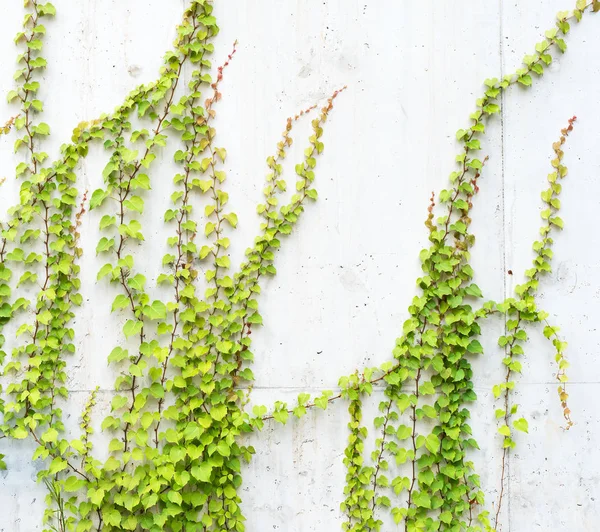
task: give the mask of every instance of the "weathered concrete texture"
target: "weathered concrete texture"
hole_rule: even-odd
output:
[[[427,240],[423,222],[430,193],[445,187],[456,150],[455,130],[466,125],[483,79],[513,71],[549,26],[558,10],[572,7],[570,0],[523,3],[484,2],[296,1],[256,0],[252,2],[217,2],[216,12],[221,28],[214,60],[222,63],[236,38],[239,52],[226,72],[216,126],[220,145],[227,147],[230,199],[240,217],[240,230],[233,235],[232,258],[240,258],[259,225],[253,210],[261,195],[266,156],[272,153],[288,116],[328,96],[335,89],[348,84],[326,126],[325,151],[317,166],[319,201],[309,207],[295,234],[286,240],[278,260],[278,276],[264,285],[264,327],[253,335],[256,356],[254,402],[269,404],[278,399],[293,400],[299,392],[336,387],[338,376],[388,359],[415,290],[414,281],[419,273],[418,252]],[[580,117],[564,160],[570,169],[563,197],[565,233],[556,238],[555,272],[543,281],[542,302],[570,344],[571,407],[576,425],[565,434],[557,401],[552,349],[534,330],[515,397],[529,421],[530,434],[518,436],[518,450],[510,457],[508,493],[502,532],[598,530],[600,519],[600,420],[594,404],[600,390],[597,320],[600,315],[599,235],[594,226],[600,190],[599,124],[600,16],[588,17],[569,38],[569,49],[530,91],[514,88],[504,99],[504,112],[489,124],[483,151],[490,157],[473,214],[477,244],[472,254],[478,282],[486,296],[498,301],[511,292],[531,260],[530,246],[539,225],[539,194],[549,170],[551,145],[571,115]],[[186,2],[94,0],[56,0],[58,17],[48,25],[47,68],[41,92],[52,134],[46,150],[54,154],[75,124],[113,108],[134,85],[153,79]],[[342,455],[346,442],[347,406],[341,403],[284,427],[269,426],[252,440],[258,453],[244,475],[244,502],[249,531],[327,531],[339,529],[344,474]],[[82,262],[84,305],[76,323],[78,351],[72,365],[72,399],[66,407],[72,427],[91,387],[102,386],[96,418],[106,413],[114,377],[105,364],[121,319],[108,313],[116,291],[96,283],[97,214],[86,216],[82,229],[85,252]],[[491,506],[498,490],[500,441],[495,432],[491,386],[502,379],[501,356],[495,344],[504,324],[493,321],[485,325],[485,355],[475,362],[478,402],[473,412],[473,426],[482,450],[474,455]],[[9,469],[0,478],[0,530],[15,532],[39,531],[45,491],[36,485],[30,449],[2,442]],[[148,258],[148,278],[156,278],[165,237],[161,218],[170,194],[172,150],[167,150],[153,174],[153,195],[147,199],[146,247],[137,253]],[[0,89],[9,90],[14,67],[11,39],[22,19],[20,3],[6,1],[0,19]],[[91,191],[101,183],[102,153],[97,149],[82,166],[82,183]],[[10,176],[16,160],[11,154],[11,138],[0,138],[0,175]],[[308,121],[297,128],[293,153],[288,159],[290,175],[308,136]],[[16,202],[16,185],[8,180],[0,198],[3,209]],[[8,117],[12,110],[0,103],[0,118]],[[375,410],[379,391],[368,409]]]

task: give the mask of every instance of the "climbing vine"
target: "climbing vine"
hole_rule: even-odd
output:
[[[245,437],[273,420],[282,424],[339,399],[348,401],[348,441],[343,460],[347,472],[341,507],[344,531],[382,530],[384,512],[407,532],[445,530],[500,530],[507,456],[529,424],[512,399],[530,323],[541,323],[556,352],[558,391],[567,429],[572,425],[567,399],[565,344],[535,298],[542,275],[551,270],[553,232],[564,227],[559,216],[564,144],[576,119],[572,118],[553,147],[555,155],[543,198],[541,237],[533,243],[534,261],[514,296],[500,303],[484,300],[469,262],[473,238],[470,214],[488,158],[479,156],[487,121],[500,112],[499,96],[513,85],[530,86],[552,62],[554,48],[564,53],[571,22],[580,20],[587,11],[600,11],[600,2],[577,2],[575,10],[558,13],[557,22],[514,74],[488,80],[467,128],[456,132],[462,146],[448,188],[431,196],[426,223],[430,245],[419,253],[423,272],[389,362],[339,378],[339,393],[301,394],[293,406],[277,400],[272,407],[249,405],[253,378],[251,331],[263,323],[259,307],[262,279],[276,274],[275,257],[310,202],[317,199],[315,166],[322,151],[325,122],[343,88],[334,92],[323,106],[313,106],[288,119],[273,155],[268,157],[263,201],[256,207],[262,224],[242,263],[234,268],[228,249],[239,218],[230,208],[224,166],[227,155],[214,127],[226,69],[234,58],[236,45],[219,68],[212,67],[213,41],[219,30],[210,0],[190,0],[157,80],[134,89],[114,112],[78,125],[54,162],[40,149],[51,128],[39,119],[44,107],[38,97],[40,70],[47,66],[42,54],[45,18],[58,16],[53,4],[26,0],[23,27],[14,40],[20,48],[15,88],[8,93],[16,113],[0,130],[0,135],[16,131],[15,149],[22,159],[14,172],[21,182],[19,200],[0,226],[0,329],[13,322],[17,331],[9,343],[0,335],[2,373],[0,437],[35,442],[34,459],[42,463],[37,478],[48,488],[44,531],[132,530],[173,531],[246,530],[241,503],[242,468],[255,452]],[[83,215],[95,217],[102,233],[95,250],[102,263],[96,278],[115,294],[111,309],[124,323],[107,357],[116,377],[110,411],[100,426],[108,437],[106,449],[95,449],[92,428],[98,389],[92,392],[81,414],[79,437],[65,429],[62,408],[70,393],[66,386],[69,358],[75,351],[73,320],[82,302],[79,259],[81,254],[79,229]],[[478,446],[469,424],[470,406],[476,401],[470,357],[481,354],[481,321],[496,316],[505,318],[506,333],[498,339],[506,378],[493,387],[502,457],[498,496],[490,513],[470,455]],[[145,240],[141,219],[155,179],[154,162],[167,145],[175,145],[176,174],[164,223],[169,233],[158,279],[160,297],[155,298],[136,250]],[[310,114],[313,126],[303,157],[296,165],[292,195],[288,198],[282,162],[291,146],[294,123]],[[78,188],[78,165],[93,144],[101,144],[107,155],[102,187],[92,192]],[[363,402],[378,386],[385,393],[374,422],[375,444],[371,456],[364,456],[369,431],[362,417]],[[192,70],[186,83],[183,69]]]

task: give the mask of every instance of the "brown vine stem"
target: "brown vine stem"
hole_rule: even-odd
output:
[[[42,205],[44,209],[43,221],[45,226],[44,235],[44,243],[46,260],[44,284],[41,291],[44,292],[47,288],[50,277],[49,264],[50,255],[49,242],[50,237],[49,224],[49,208],[46,202],[42,200]],[[30,427],[29,432],[39,446],[45,448],[53,458],[60,458],[64,459],[68,467],[74,472],[83,478],[90,481],[86,474],[76,467],[67,459],[63,457],[63,453],[48,443],[42,442],[36,433],[35,429]],[[61,342],[55,351],[56,360],[52,360],[53,364],[52,373],[52,383],[50,388],[51,398],[51,402],[49,406],[49,410],[50,418],[47,425],[52,426],[55,413],[54,405],[56,389],[54,385],[59,361]],[[74,234],[74,242],[73,247],[75,248],[78,234],[76,231],[80,223],[81,218],[85,210],[84,203],[87,196],[87,190],[84,194],[80,209],[75,216],[76,221],[73,227]],[[44,307],[40,306],[36,312],[36,317],[35,328],[33,338],[33,344],[36,344],[39,327],[40,323],[38,317],[41,311]],[[51,330],[49,323],[46,327],[46,334],[45,339],[47,340]],[[26,402],[26,416],[30,406],[28,399]],[[54,302],[53,300],[49,308],[53,308]],[[30,380],[27,384],[29,390]],[[77,255],[75,249],[73,254]]]
[[[468,523],[467,530],[471,527],[473,519],[473,508],[477,503],[476,498],[470,500],[469,489],[469,483],[465,472],[463,475],[463,481],[467,489],[467,498],[469,506],[469,518]],[[464,453],[465,451],[462,445],[459,443],[459,449]]]
[[[73,234],[73,242],[72,246],[73,250],[73,264],[75,261],[78,256],[77,247],[79,236],[78,230],[81,224],[81,220],[86,210],[85,205],[87,200],[88,190],[85,190],[80,205],[79,210],[76,212],[74,224],[70,227]],[[53,367],[51,388],[51,401],[49,409],[50,413],[50,418],[49,425],[52,425],[55,413],[54,406],[55,406],[56,392],[55,381],[56,383],[58,361],[60,356],[62,343],[56,348],[57,364]],[[46,341],[48,338],[51,328],[47,326],[46,331]],[[72,304],[70,293],[68,294],[69,302]]]
[[[393,401],[394,400],[390,399],[387,404],[386,410],[384,416],[384,423],[382,429],[382,434],[381,443],[380,447],[378,451],[378,455],[376,463],[375,471],[373,475],[373,490],[372,509],[374,512],[376,505],[376,490],[378,473],[379,473],[385,445],[387,435],[386,431],[389,421],[389,417]]]
[[[458,257],[460,260],[453,268],[447,277],[451,278],[457,276],[457,270],[463,262],[464,254],[468,251],[469,245],[466,236],[472,221],[468,214],[473,205],[472,203],[474,196],[478,193],[479,189],[477,182],[481,175],[483,169],[487,163],[489,157],[485,156],[482,161],[482,168],[475,171],[474,175],[469,182],[473,188],[472,192],[465,192],[465,197],[468,203],[468,210],[461,215],[459,219],[465,224],[465,234],[456,236],[456,248],[454,254],[458,251]],[[469,483],[465,472],[463,477],[467,498],[469,505],[469,527],[473,518],[472,507],[474,503],[469,497]],[[437,306],[440,317],[440,325],[438,328],[438,337],[442,338],[443,332],[442,322],[445,322],[446,312],[441,311],[439,299]],[[443,447],[444,440],[447,436],[443,423],[438,425],[442,431],[438,434],[440,441],[440,451]],[[457,186],[457,192],[465,180],[466,172],[464,172],[458,181]],[[437,465],[438,475],[444,476],[438,463]],[[456,325],[453,330],[455,334],[460,335]],[[458,194],[457,193],[451,201],[451,207]],[[459,444],[459,449],[464,453],[463,447]],[[446,300],[448,296],[442,296],[441,300]],[[449,208],[449,216],[453,209]],[[445,236],[449,233],[446,231]],[[445,407],[446,411],[449,408]]]
[[[44,226],[44,243],[43,241],[45,258],[44,275],[44,281],[41,290],[42,293],[47,290],[50,276],[49,265],[50,257],[49,242],[50,238],[49,223],[49,208],[46,202],[42,200],[42,206],[44,210],[44,214],[42,215],[42,219]],[[35,322],[32,342],[35,346],[37,342],[37,335],[40,325],[39,316],[44,308],[41,304],[36,310],[35,315]],[[26,409],[25,414],[27,415],[29,408],[29,401],[27,398],[26,403]],[[29,360],[35,356],[35,352],[33,352],[29,356]],[[27,383],[27,390],[29,391],[30,380]],[[31,369],[28,366],[28,371]]]
[[[57,452],[43,443],[38,437],[34,430],[30,428],[29,431],[32,436],[36,442],[39,446],[47,449],[50,455],[54,458],[62,458],[66,462],[68,467],[75,473],[82,477],[84,479],[89,482],[90,480],[88,476],[73,465],[67,459],[63,457],[61,453]]]
[[[350,474],[350,467],[358,468],[354,475],[358,476],[360,464],[357,464],[358,459],[360,459],[360,453],[357,448],[358,441],[360,441],[360,421],[362,416],[361,409],[361,401],[359,397],[350,401],[348,409],[350,416],[349,429],[356,439],[355,444],[351,446],[351,456],[347,456],[348,463],[347,461],[348,477]],[[356,503],[353,505],[348,505],[346,510],[348,522],[344,523],[348,530],[352,530],[353,519],[356,517],[353,515],[353,508],[356,508]],[[352,500],[358,484],[357,482],[352,482],[348,491],[346,500]],[[352,427],[353,423],[356,423],[357,427]],[[357,521],[360,518],[356,516]]]
[[[37,161],[34,146],[34,138],[31,129],[31,124],[29,107],[28,102],[30,90],[25,87],[29,82],[31,78],[33,70],[31,63],[31,50],[29,44],[35,35],[34,29],[36,27],[39,16],[37,0],[32,0],[31,4],[33,8],[34,13],[31,18],[32,27],[31,34],[25,37],[25,41],[27,45],[27,51],[25,54],[25,62],[27,71],[23,85],[25,94],[24,96],[19,95],[22,105],[22,110],[25,114],[25,128],[28,140],[27,144],[31,161],[30,171],[34,176],[37,172]],[[43,214],[42,218],[44,225],[45,270],[45,276],[42,291],[46,291],[50,275],[49,268],[50,253],[49,248],[50,233],[49,230],[49,208],[46,202],[42,200]],[[33,337],[33,344],[36,344],[39,325],[38,318],[44,306],[40,306],[35,313],[35,323]],[[29,413],[30,403],[27,397],[25,411],[25,415]],[[44,187],[45,184],[38,184],[38,196],[40,195]],[[15,118],[11,118],[5,127],[9,129]],[[6,238],[3,238],[2,253],[6,245]],[[30,391],[30,380],[27,383],[27,391]],[[31,353],[28,358],[31,359],[35,353]]]
[[[184,54],[178,64],[177,72],[172,85],[168,99],[158,120],[157,126],[154,130],[154,138],[162,132],[161,128],[170,111],[176,89],[178,85],[183,66],[189,57],[188,54]],[[120,224],[123,224],[125,215],[123,203],[127,198],[131,189],[131,183],[141,168],[141,161],[145,159],[150,152],[150,146],[147,146],[143,156],[136,164],[132,173],[128,178],[126,187],[124,193],[119,190],[119,194],[120,212],[119,211]],[[136,307],[131,290],[127,284],[127,276],[121,267],[120,274],[120,283],[125,291],[130,302],[131,310],[135,317]],[[136,392],[135,394],[137,380],[136,376],[132,376],[132,385],[130,390],[132,397],[132,402],[128,412],[130,413],[134,410]],[[128,432],[131,425],[129,421],[127,421],[123,430],[124,453],[128,451]],[[122,251],[126,236],[120,233],[119,245],[116,252],[118,260],[120,260]],[[140,347],[144,340],[144,325],[143,318],[141,315],[139,319],[142,324],[140,332]],[[134,364],[138,364],[143,355],[140,350]],[[198,26],[196,24],[190,38],[191,40]],[[121,182],[123,178],[122,170],[120,170],[119,181]],[[123,464],[123,472],[125,468],[125,464]]]
[[[505,444],[503,448],[502,459],[500,485],[500,492],[496,509],[494,525],[494,529],[497,529],[499,517],[503,500],[504,490],[505,486],[506,462],[509,447]],[[509,364],[508,363],[505,380],[506,387],[504,393],[504,422],[506,426],[509,426],[509,420],[510,416],[509,409],[509,390],[508,385],[512,372]],[[514,336],[512,340],[508,345],[508,355],[512,360],[513,356],[512,351],[517,339]],[[521,321],[521,315],[519,311],[517,311],[517,324],[515,331],[517,330]]]
[[[557,158],[551,163],[555,170],[557,180],[567,174],[561,174],[564,168],[561,164],[564,155],[561,149],[577,118],[575,116],[568,120],[568,126],[562,129],[560,140],[552,145]],[[559,389],[559,394],[564,415],[567,422],[567,431],[572,424],[568,407],[566,401],[567,397],[565,385],[565,374],[561,364],[565,359],[561,349],[557,348],[557,360],[559,367],[557,378],[560,384]],[[546,223],[542,228],[542,244],[534,261],[534,271],[531,277],[531,282],[538,282],[540,274],[542,270],[536,267],[536,260],[539,258],[543,260],[546,247],[551,245],[552,241],[549,236],[553,226],[549,215]],[[509,449],[505,442],[502,457],[500,491],[495,516],[494,528],[497,528],[505,488],[506,462]],[[509,390],[508,385],[512,372],[509,361],[506,374],[504,396],[504,423],[508,427],[510,418],[509,405]],[[514,346],[517,340],[515,336],[521,322],[521,312],[517,310],[517,320],[512,339],[508,344],[508,355],[512,361]],[[522,302],[525,296],[533,297],[536,288],[529,286],[519,298]],[[561,343],[555,329],[548,324],[547,320],[543,320],[552,332],[551,334],[560,346]],[[548,202],[550,211],[555,212],[559,209]],[[556,195],[552,187],[552,196]]]
[[[413,404],[411,408],[412,433],[411,438],[412,439],[413,455],[411,462],[412,476],[411,484],[408,491],[408,495],[407,508],[410,508],[412,501],[412,495],[416,481],[417,471],[416,473],[417,456],[416,433],[416,424],[417,420],[416,411],[416,404]],[[421,369],[419,366],[415,380],[415,392],[416,400],[418,403],[419,393],[419,382],[421,373]],[[408,532],[408,518],[405,521],[405,531]]]
[[[177,220],[177,251],[178,255],[175,264],[175,295],[176,301],[179,305],[180,299],[179,291],[180,289],[181,279],[178,274],[182,267],[185,267],[182,248],[184,234],[182,228],[183,219],[187,216],[187,208],[190,190],[189,185],[189,181],[191,170],[190,166],[193,160],[198,154],[195,153],[195,149],[198,144],[198,139],[199,133],[194,125],[194,136],[191,142],[184,165],[184,195],[182,201],[182,205]],[[178,316],[178,307],[173,311],[173,329],[171,335],[167,355],[162,365],[161,386],[164,386],[166,380],[168,364],[174,348],[173,347],[177,332],[179,323]],[[158,448],[159,444],[158,434],[160,429],[162,408],[165,400],[164,397],[159,399],[158,408],[159,417],[154,430],[155,438],[154,436],[155,447]],[[193,93],[197,92],[202,82],[201,75],[203,64],[200,60],[200,72],[194,86],[191,91]],[[190,113],[195,123],[201,117],[194,112],[194,104],[196,99],[192,99],[190,107]],[[214,85],[215,97],[216,98],[218,82]],[[207,124],[212,115],[210,113],[206,120]]]
[[[213,135],[212,130],[208,128],[207,135],[208,147],[210,154],[210,176],[212,180],[212,184],[210,188],[215,207],[214,211],[217,221],[215,229],[214,248],[209,252],[213,255],[214,273],[213,279],[215,291],[213,295],[212,307],[209,313],[211,317],[215,314],[217,310],[216,303],[219,297],[220,289],[218,271],[219,273],[219,265],[217,262],[222,246],[220,237],[222,231],[221,227],[223,219],[221,216],[223,206],[219,197],[217,186],[218,179],[215,164],[217,155],[216,151],[213,147]],[[216,82],[212,84],[213,92],[213,96],[207,100],[205,105],[207,112],[206,123],[214,115],[213,104],[220,99],[221,94],[218,90],[218,86],[223,77],[223,70],[226,68],[236,52],[237,42],[236,40],[233,45],[233,49],[224,65],[219,68]],[[215,358],[213,376],[216,376],[220,352],[217,350]],[[214,328],[213,324],[209,322],[209,337]],[[207,356],[210,356],[213,347],[211,343]]]
[[[28,149],[30,153],[32,164],[30,170],[32,174],[37,174],[37,161],[35,152],[33,135],[31,131],[30,107],[28,104],[27,106],[30,93],[29,89],[24,88],[25,95],[23,96],[19,95],[25,115],[25,125],[24,125],[28,138]],[[25,78],[24,85],[28,84],[31,78],[33,70],[31,63],[31,50],[29,44],[35,35],[34,31],[39,16],[37,0],[32,0],[31,4],[32,4],[34,10],[34,14],[32,17],[32,30],[30,35],[25,37],[25,41],[27,45],[27,51],[25,54],[25,62],[27,70]]]

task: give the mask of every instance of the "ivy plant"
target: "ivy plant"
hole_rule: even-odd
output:
[[[19,201],[0,225],[0,328],[14,321],[17,333],[8,340],[0,334],[2,388],[0,438],[34,441],[39,481],[48,488],[43,530],[67,532],[134,530],[187,532],[246,529],[241,494],[243,467],[255,453],[246,436],[272,422],[284,423],[339,399],[348,402],[348,443],[343,456],[347,479],[341,500],[344,531],[381,531],[385,512],[405,531],[497,531],[504,494],[506,457],[529,426],[511,397],[521,365],[528,323],[542,323],[555,351],[559,395],[568,429],[572,424],[567,402],[565,344],[536,299],[540,279],[551,269],[553,234],[564,227],[559,216],[564,144],[576,118],[572,118],[553,147],[555,154],[543,199],[541,236],[533,243],[534,261],[514,296],[500,303],[484,300],[469,262],[474,241],[470,215],[488,159],[479,155],[487,121],[500,113],[499,96],[513,85],[530,86],[552,62],[555,48],[564,53],[571,22],[600,9],[600,2],[577,2],[576,9],[559,13],[555,25],[513,75],[489,79],[466,128],[455,134],[461,148],[447,188],[432,196],[425,224],[430,244],[418,255],[423,269],[405,322],[389,362],[339,378],[339,393],[301,394],[292,406],[278,400],[270,407],[250,404],[253,375],[252,331],[264,324],[259,307],[264,279],[276,274],[275,257],[311,201],[317,200],[316,166],[323,149],[324,125],[342,88],[334,92],[322,106],[315,105],[288,119],[274,153],[267,158],[263,200],[256,206],[261,225],[241,264],[233,265],[229,250],[239,216],[230,208],[225,165],[228,150],[220,144],[215,125],[225,71],[236,53],[236,44],[221,67],[212,68],[213,41],[219,30],[210,0],[189,0],[172,49],[166,53],[158,79],[135,88],[113,112],[79,124],[54,161],[42,149],[51,127],[41,120],[44,104],[37,98],[43,68],[44,21],[59,14],[50,2],[25,0],[23,26],[14,39],[19,49],[14,88],[7,94],[16,114],[0,130],[0,134],[16,133],[15,150],[22,157],[14,173],[20,181]],[[65,429],[62,409],[68,398],[69,357],[76,351],[73,321],[82,302],[79,259],[82,253],[79,230],[83,216],[93,216],[99,225],[97,280],[115,293],[110,309],[123,323],[106,355],[116,378],[109,413],[101,422],[107,448],[95,449],[92,429],[98,388],[90,394],[83,411],[77,436]],[[506,320],[506,334],[499,338],[506,378],[493,387],[503,459],[498,498],[490,514],[471,456],[478,446],[468,422],[475,401],[471,358],[482,353],[481,322],[496,315]],[[163,220],[169,234],[154,291],[134,250],[146,244],[141,218],[156,181],[155,161],[166,145],[175,145],[174,160],[178,167]],[[283,166],[296,121],[311,116],[312,130],[288,195]],[[83,191],[77,177],[81,162],[93,144],[103,145],[106,155],[102,188]],[[372,454],[364,456],[368,433],[361,407],[376,385],[385,389],[378,416],[371,422],[376,435]],[[186,83],[183,69],[192,71]]]

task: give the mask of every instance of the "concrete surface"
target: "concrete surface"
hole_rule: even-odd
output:
[[[453,133],[465,125],[485,78],[513,71],[553,22],[556,11],[572,7],[570,0],[544,0],[540,2],[402,2],[366,0],[220,2],[215,13],[221,27],[214,61],[221,64],[235,39],[239,39],[238,54],[226,73],[216,125],[220,144],[228,149],[229,194],[241,221],[231,253],[239,258],[258,227],[254,207],[261,195],[266,156],[271,153],[288,116],[348,84],[326,126],[325,151],[316,168],[320,200],[310,208],[279,256],[277,277],[266,284],[262,303],[265,327],[255,333],[255,402],[267,404],[284,397],[292,401],[299,391],[335,388],[339,375],[386,360],[400,331],[419,271],[418,252],[427,240],[424,222],[429,194],[444,187],[457,149]],[[600,527],[600,418],[597,409],[600,381],[597,322],[600,315],[600,233],[594,225],[600,193],[600,107],[597,89],[600,85],[600,16],[589,16],[569,37],[569,50],[529,92],[516,88],[505,97],[503,114],[490,123],[483,151],[490,157],[473,214],[477,243],[472,256],[478,282],[487,297],[499,300],[510,292],[531,260],[530,246],[539,225],[539,194],[549,168],[551,145],[571,115],[580,117],[564,158],[570,170],[563,197],[565,232],[556,239],[555,272],[543,281],[542,302],[569,342],[571,408],[576,425],[567,433],[563,432],[550,350],[538,331],[533,333],[515,398],[529,419],[530,435],[519,435],[517,451],[510,456],[508,493],[502,532],[597,531]],[[45,148],[53,155],[76,123],[112,109],[134,85],[154,79],[164,51],[168,49],[185,2],[154,0],[56,0],[57,19],[47,24],[46,71],[40,92],[53,133]],[[346,444],[346,405],[341,403],[285,427],[269,425],[254,441],[258,454],[244,474],[243,496],[248,531],[339,531],[344,472],[341,455]],[[96,283],[97,216],[93,213],[84,219],[82,231],[85,253],[82,262],[84,306],[76,321],[78,352],[71,365],[71,399],[65,409],[73,425],[91,387],[101,386],[98,420],[110,401],[113,378],[105,363],[120,319],[109,314],[114,291]],[[501,354],[494,344],[504,325],[494,320],[485,327],[485,354],[476,362],[478,402],[472,420],[482,450],[474,456],[490,506],[495,499],[499,474],[499,442],[493,417],[492,385],[501,379]],[[7,454],[8,471],[0,475],[0,530],[14,532],[39,531],[45,490],[36,485],[30,449],[1,441],[0,451]],[[162,219],[174,170],[168,149],[154,173],[154,190],[143,222],[148,243],[140,253],[154,260],[165,241]],[[19,2],[4,2],[0,19],[0,89],[5,93],[11,88],[15,52],[10,41],[20,25],[22,9]],[[10,138],[0,138],[0,176],[8,176],[0,200],[3,211],[16,200]],[[101,182],[102,155],[98,149],[83,163],[80,176],[91,193]],[[297,130],[294,156],[288,158],[290,172],[308,134],[307,122]],[[160,264],[148,261],[148,278],[155,278]],[[8,118],[12,109],[0,102],[0,119]]]

